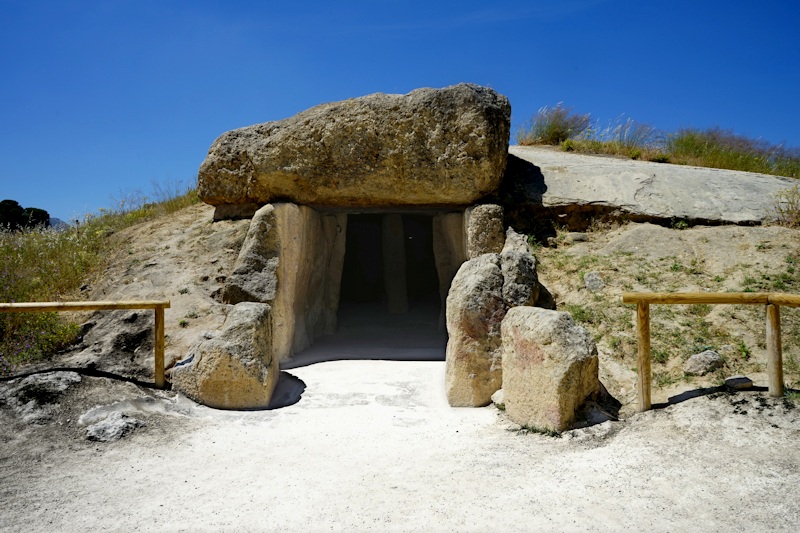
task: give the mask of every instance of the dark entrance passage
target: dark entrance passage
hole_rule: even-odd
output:
[[[432,214],[382,214],[348,214],[344,262],[341,280],[336,335],[321,338],[311,347],[294,357],[287,368],[324,360],[349,359],[425,360],[444,360],[447,335],[438,325],[441,308],[438,277],[433,248],[433,233]]]

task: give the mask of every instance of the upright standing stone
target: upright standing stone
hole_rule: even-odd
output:
[[[264,408],[268,406],[278,378],[278,363],[272,356],[270,308],[266,303],[243,302],[232,307],[218,336],[198,344],[184,361],[178,363],[172,370],[172,382],[174,387],[193,399],[205,405],[223,409],[239,409]]]
[[[595,397],[600,391],[597,350],[590,333],[580,326],[575,324],[568,313],[554,311],[533,307],[516,307],[509,310],[501,324],[503,388],[506,413],[511,419],[521,425],[528,427],[556,431],[567,429],[574,420],[576,412],[587,399]]]
[[[503,299],[503,280],[499,254],[485,254],[464,263],[453,280],[447,300],[447,329],[449,336],[446,352],[446,395],[451,406],[485,406],[491,402],[491,396],[502,385],[502,370],[500,352],[500,324],[506,312],[506,304]]]
[[[500,253],[504,245],[506,235],[503,218],[503,209],[500,205],[488,204],[482,204],[468,208],[465,213],[465,225],[467,256],[471,259],[486,253]]]
[[[408,301],[406,271],[406,260],[404,230],[401,214],[387,214],[382,216],[382,253],[384,277],[384,287],[386,292],[388,312],[392,314],[401,314],[408,312]]]
[[[283,360],[311,345],[315,337],[335,332],[339,298],[340,282],[345,250],[346,214],[319,214],[312,208],[286,203],[264,205],[254,216],[231,275],[227,278],[222,301],[232,304],[248,301],[266,303],[271,307],[273,353],[278,360]]]

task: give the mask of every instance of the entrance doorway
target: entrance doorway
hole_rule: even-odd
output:
[[[336,334],[320,338],[309,348],[293,357],[287,368],[324,360],[351,359],[424,360],[444,360],[447,336],[439,321],[442,307],[433,243],[433,215],[412,213],[369,213],[365,214],[348,214],[344,256],[340,287]]]

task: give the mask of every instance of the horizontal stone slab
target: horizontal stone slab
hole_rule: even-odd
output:
[[[579,214],[585,217],[594,213],[603,214],[616,210],[637,220],[675,220],[735,224],[758,224],[774,218],[775,194],[800,183],[794,179],[754,173],[668,164],[568,153],[551,148],[511,146],[507,174],[503,186],[504,199],[513,204],[545,207],[551,217],[555,212],[564,215]],[[567,224],[576,228],[580,224]]]
[[[406,95],[376,94],[315,107],[284,120],[261,124],[226,132],[214,142],[199,171],[198,194],[203,201],[212,205],[266,203],[280,200],[313,206],[352,207],[424,205],[466,205],[496,190],[500,183],[506,163],[510,124],[510,105],[507,98],[488,88],[470,84],[460,84],[442,89],[418,89]]]

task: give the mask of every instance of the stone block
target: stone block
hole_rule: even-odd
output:
[[[596,397],[600,390],[597,350],[589,332],[574,323],[570,314],[533,307],[516,307],[509,310],[501,324],[503,389],[506,412],[514,422],[527,427],[555,431],[562,431],[570,427],[578,410],[586,400]]]

